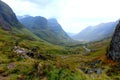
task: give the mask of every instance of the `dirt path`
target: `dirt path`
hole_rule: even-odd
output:
[[[84,48],[86,53],[90,53],[88,52],[92,51],[85,46],[82,47]]]

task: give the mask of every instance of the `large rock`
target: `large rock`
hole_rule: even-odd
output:
[[[107,54],[107,56],[110,60],[111,59],[115,61],[118,61],[119,63],[120,59],[120,20],[119,23],[117,25],[113,36],[112,39],[109,50]]]

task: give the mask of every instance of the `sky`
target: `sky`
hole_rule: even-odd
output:
[[[3,1],[9,5],[13,10],[16,14],[17,15],[21,16],[25,15],[38,16],[42,16],[48,18],[46,19],[52,18],[56,18],[61,25],[63,29],[67,32],[76,33],[78,33],[85,28],[89,26],[93,26],[102,23],[104,23],[118,20],[119,18],[120,20],[120,9],[119,11],[120,6],[119,4],[120,0],[1,0]]]

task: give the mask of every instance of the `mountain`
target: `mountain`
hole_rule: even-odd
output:
[[[58,23],[56,19],[49,19],[47,20],[46,18],[39,16],[34,17],[30,16],[26,17],[25,17],[21,19],[20,20],[21,23],[27,27],[25,28],[27,28],[36,35],[40,38],[51,43],[58,44],[62,44],[72,41],[72,40],[65,32],[62,28],[60,24]]]
[[[0,0],[0,25],[1,25],[3,29],[7,30],[11,30],[12,25],[13,26],[17,28],[22,28],[24,27],[20,24],[15,15],[11,8],[6,4]]]
[[[9,34],[16,35],[23,35],[24,37],[25,39],[25,37],[32,40],[36,40],[39,39],[37,36],[32,33],[26,28],[22,25],[16,17],[15,13],[13,11],[8,5],[0,0],[0,26],[3,30],[8,31],[11,33]]]
[[[101,23],[101,24],[94,26],[90,26],[86,28],[76,35],[72,37],[74,38],[74,39],[82,41],[95,41],[99,40],[112,36],[117,23],[119,22],[117,21],[115,22]]]
[[[14,58],[13,57],[12,52],[14,55],[12,48],[13,50],[13,47],[17,46],[29,49],[32,49],[34,47],[40,48],[39,52],[42,53],[50,53],[48,54],[55,53],[66,53],[66,49],[65,51],[64,47],[56,45],[51,44],[45,41],[38,37],[30,31],[23,25],[20,23],[16,17],[16,16],[11,8],[5,3],[0,0],[0,57],[1,55],[2,54],[6,55],[4,56],[8,55],[6,56],[11,55],[12,57],[10,59]],[[45,18],[41,17],[41,20],[44,21],[35,25],[45,25],[47,21]],[[37,17],[35,21],[37,22],[38,19],[39,21],[39,17]],[[42,29],[44,30],[43,27]],[[3,53],[8,53],[6,54]],[[2,58],[1,56],[0,59]]]
[[[107,44],[109,44],[108,40],[100,41],[87,44],[80,44],[68,46],[64,46],[54,45],[41,40],[27,29],[17,20],[15,14],[13,14],[13,11],[9,12],[5,12],[4,10],[10,11],[8,10],[11,8],[4,3],[0,1],[0,7],[2,4],[3,9],[0,10],[0,22],[1,20],[0,29],[0,80],[99,80],[120,80],[119,74],[120,72],[120,64],[114,64],[113,62],[104,60],[104,56],[106,52]],[[61,30],[63,29],[59,27],[57,28],[54,26],[60,26],[55,19],[49,20],[46,24],[46,19],[42,17],[41,16],[39,20],[38,16],[35,20],[35,22],[41,20],[44,22],[39,22],[35,27],[35,28],[30,25],[30,29],[32,28],[36,30],[38,29],[37,25],[45,25],[45,27],[41,26],[39,28],[43,30],[49,31],[50,30],[49,34],[57,33],[58,35],[59,31],[57,30]],[[113,57],[115,54],[116,58],[116,59],[120,59],[120,58],[117,57],[118,53],[114,53],[114,51],[119,52],[119,31],[120,33],[119,28],[118,26],[114,35],[113,39],[113,43],[116,45],[112,44],[111,45],[111,46],[115,46],[110,48],[112,52],[113,49]],[[89,55],[86,55],[84,47],[85,46],[90,49],[90,51]],[[19,39],[20,37],[19,43],[15,43],[16,39]],[[37,40],[31,40],[31,37],[35,39]],[[11,21],[11,20],[15,20],[16,21]],[[61,31],[60,31],[61,34],[63,32]],[[95,76],[96,77],[91,77],[91,76]],[[8,7],[5,7],[3,6],[7,6]],[[99,76],[99,77],[96,76],[100,75]],[[12,13],[13,15],[10,14]],[[59,35],[62,36],[64,35]]]
[[[21,16],[17,15],[17,19],[19,20],[24,18],[27,17],[31,17],[28,15]]]
[[[62,28],[60,24],[58,23],[56,19],[48,19],[48,26],[50,27],[50,31],[54,32],[55,36],[56,34],[59,40],[60,38],[61,42],[63,40],[64,41],[68,41],[72,39],[67,35],[67,34]]]
[[[115,61],[120,62],[120,20],[119,23],[117,25],[113,36],[112,39],[109,50],[107,54],[107,57]]]

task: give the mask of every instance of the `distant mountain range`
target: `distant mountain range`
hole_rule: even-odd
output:
[[[95,26],[90,26],[86,28],[76,35],[71,38],[81,41],[89,41],[87,42],[91,41],[95,41],[100,40],[105,38],[110,37],[112,36],[116,26],[118,22],[119,21],[116,21],[114,22],[102,23]]]
[[[56,44],[62,44],[73,41],[62,28],[61,26],[57,21],[57,20],[53,18],[54,19],[49,19],[47,20],[46,18],[39,16],[34,17],[30,16],[28,16],[21,18],[19,16],[19,20],[25,27],[26,25],[27,30],[28,29],[37,36],[42,39],[51,43]]]

